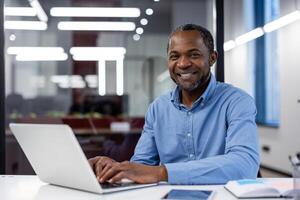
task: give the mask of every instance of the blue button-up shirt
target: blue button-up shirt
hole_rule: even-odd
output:
[[[208,86],[204,93],[194,102],[190,109],[181,103],[179,86],[172,91],[157,98],[150,106],[146,115],[144,128],[140,139],[136,147],[134,155],[130,161],[151,165],[157,165],[161,164],[165,165],[168,175],[168,182],[171,184],[223,184],[230,180],[248,178],[256,178],[259,166],[259,156],[257,130],[255,121],[256,109],[253,99],[243,91],[228,84],[217,82],[214,76],[212,75]]]

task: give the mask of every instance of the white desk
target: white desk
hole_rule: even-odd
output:
[[[222,200],[229,200],[236,199],[226,190],[221,185],[213,186],[214,185],[206,186],[185,186],[181,185],[173,186],[164,184],[156,186],[145,188],[132,190],[101,195],[55,186],[50,185],[44,183],[39,180],[37,176],[18,176],[0,175],[0,199],[7,200],[53,200],[51,199],[60,200],[114,200],[118,199],[122,200],[149,199],[159,199],[165,195],[170,189],[183,189],[214,190],[217,192],[213,199]]]

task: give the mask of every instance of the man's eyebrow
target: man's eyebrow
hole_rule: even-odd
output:
[[[197,48],[192,48],[194,49],[190,49],[186,52],[190,53],[193,52],[201,52],[201,50]],[[175,54],[180,53],[176,50],[171,50],[171,51],[167,53],[169,54]]]
[[[168,54],[177,53],[179,52],[175,50],[171,50],[173,51],[168,52]]]
[[[201,52],[201,50],[197,48],[193,48],[193,49],[188,50],[188,52],[193,52],[194,51]]]

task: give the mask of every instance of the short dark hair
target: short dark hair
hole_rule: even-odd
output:
[[[211,33],[205,28],[199,25],[193,24],[185,24],[178,27],[170,34],[169,39],[170,40],[171,38],[176,32],[181,31],[192,31],[194,30],[199,32],[202,38],[205,45],[208,49],[211,54],[214,50],[214,40]],[[167,51],[169,47],[169,40],[168,42]]]

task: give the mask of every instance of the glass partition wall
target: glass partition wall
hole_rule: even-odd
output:
[[[289,155],[294,155],[300,151],[299,140],[295,140],[299,135],[300,103],[299,76],[300,72],[299,63],[300,62],[297,50],[300,48],[299,44],[300,16],[300,0],[229,0],[224,2],[224,33],[225,41],[224,45],[225,69],[225,82],[230,83],[248,92],[255,100],[257,108],[257,120],[261,149],[261,165],[283,172],[291,174],[292,170],[288,158]]]
[[[213,32],[213,1],[207,0],[158,0],[64,0],[57,1],[37,0],[4,0],[5,75],[6,173],[11,174],[30,174],[34,173],[12,135],[8,127],[10,122],[28,123],[68,124],[74,131],[87,156],[106,155],[122,160],[130,158],[143,126],[144,115],[150,102],[158,96],[174,87],[167,70],[166,49],[169,33],[177,26],[186,23],[194,23],[202,25]]]

